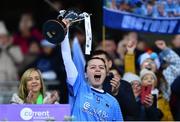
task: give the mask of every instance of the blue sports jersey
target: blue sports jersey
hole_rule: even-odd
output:
[[[89,84],[86,81],[84,77],[84,73],[83,69],[84,65],[80,64],[81,63],[79,56],[77,56],[75,62],[72,61],[71,53],[70,48],[68,36],[68,32],[64,40],[61,44],[61,50],[64,63],[66,71],[67,77],[67,81],[69,93],[70,95],[71,113],[75,118],[76,121],[84,121],[111,121],[115,120],[116,121],[121,121],[123,120],[121,112],[120,107],[116,99],[109,94],[105,92],[104,93],[91,89]],[[78,53],[78,51],[74,51],[77,52],[74,54]]]
[[[112,96],[106,92],[100,92],[92,88],[90,88],[90,86],[84,79],[84,78],[78,75],[78,76],[74,85],[72,86],[69,85],[70,97],[70,102],[72,106],[72,113],[71,113],[75,118],[76,121],[80,120],[83,121],[88,121],[86,120],[93,121],[123,121],[122,113],[121,112],[120,107],[116,99]]]

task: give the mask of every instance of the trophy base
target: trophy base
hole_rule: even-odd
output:
[[[47,40],[48,41],[53,44],[57,45],[61,43],[64,39],[67,32],[67,30],[66,26],[62,21],[54,20],[48,20],[48,21],[44,23],[43,28],[43,34]]]

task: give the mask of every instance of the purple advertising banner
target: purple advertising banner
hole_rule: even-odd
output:
[[[0,107],[0,122],[3,121],[62,121],[66,118],[70,116],[70,105],[66,104],[47,104],[39,105],[21,104],[23,105],[17,104],[1,104]]]

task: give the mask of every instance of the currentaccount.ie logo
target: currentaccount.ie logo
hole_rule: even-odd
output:
[[[39,119],[46,119],[50,117],[49,115],[49,111],[34,111],[30,108],[26,108],[28,107],[24,108],[20,111],[20,117],[24,120]]]

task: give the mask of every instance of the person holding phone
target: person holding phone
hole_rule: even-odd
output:
[[[162,117],[163,116],[161,111],[157,108],[157,104],[158,92],[159,92],[157,88],[156,89],[157,85],[157,78],[155,74],[150,70],[146,69],[142,69],[140,73],[141,82],[141,86],[140,103],[143,107],[144,105],[144,109],[146,113],[144,117],[148,120],[160,120]]]
[[[146,69],[141,71],[140,77],[137,75],[133,73],[129,72],[125,73],[122,79],[129,82],[131,84],[135,98],[136,98],[136,102],[138,107],[138,115],[137,120],[142,121],[149,121],[156,120],[156,121],[160,120],[162,115],[160,110],[158,109],[157,108],[155,104],[156,104],[153,95],[151,93],[154,91],[151,89],[155,87],[155,82],[157,81],[155,75],[151,74],[154,73]]]
[[[154,94],[154,95],[157,99],[158,94],[158,90],[156,89],[157,83],[157,79],[155,74],[151,71],[147,69],[142,69],[144,70],[141,70],[140,74],[142,90],[141,91],[141,97],[142,101],[141,99],[142,104],[149,106],[151,106],[153,103],[153,98],[152,94]]]
[[[55,91],[51,92],[53,93],[45,92],[44,80],[43,82],[42,76],[40,70],[39,70],[35,68],[28,68],[23,74],[21,78],[18,90],[18,93],[14,93],[10,102],[10,103],[15,104],[58,104],[59,97],[57,92]]]
[[[161,51],[159,55],[157,55],[157,53],[150,51],[144,53],[139,56],[138,60],[140,67],[141,71],[142,69],[146,69],[150,70],[155,73],[158,79],[158,87],[159,93],[157,102],[158,106],[158,110],[159,108],[161,110],[163,114],[162,121],[173,121],[173,117],[170,109],[169,102],[171,93],[170,86],[172,82],[173,84],[174,79],[179,76],[180,70],[179,66],[180,62],[180,58],[179,57],[172,49],[168,48],[164,40],[158,40],[154,42],[156,43],[155,44]],[[135,71],[136,67],[135,66],[135,53],[136,43],[132,43],[133,40],[130,40],[127,45],[127,53],[125,57],[125,72],[126,72],[139,73]],[[161,60],[161,61],[166,62],[164,66],[160,62],[160,58]]]

